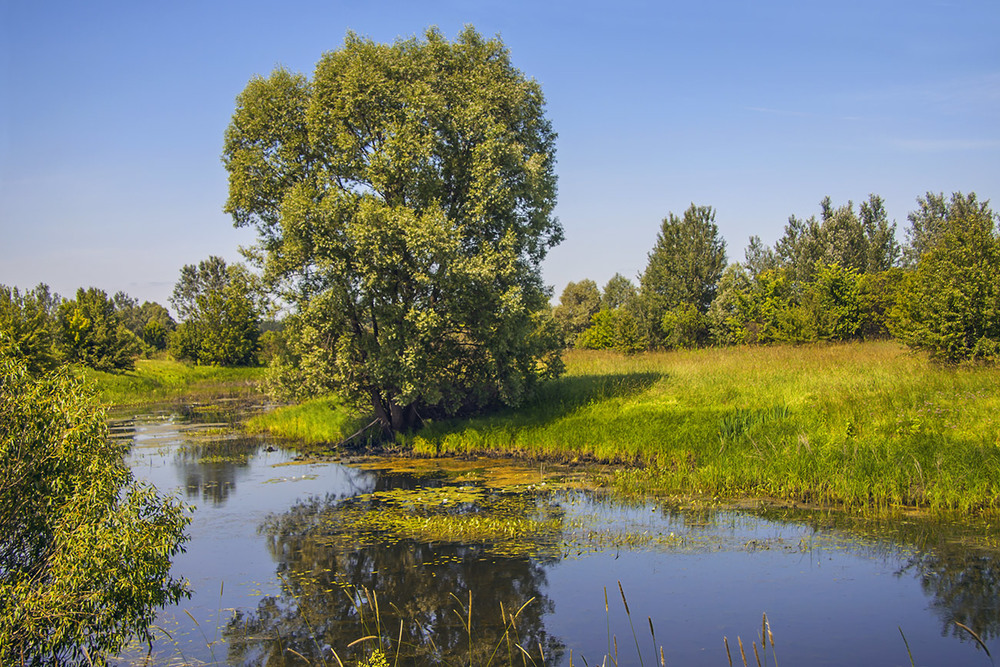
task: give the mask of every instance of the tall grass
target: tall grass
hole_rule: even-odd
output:
[[[251,418],[246,422],[245,427],[251,433],[267,432],[277,437],[292,439],[304,445],[311,446],[337,443],[359,429],[359,419],[337,396],[326,396],[309,400],[297,405],[285,406]]]
[[[616,475],[616,484],[625,491],[709,494],[715,496],[768,496],[793,501],[831,503],[884,510],[905,506],[969,512],[1000,510],[1000,372],[995,368],[950,368],[933,365],[890,342],[856,344],[712,349],[626,356],[608,352],[574,351],[567,355],[567,376],[548,386],[533,404],[482,418],[434,424],[408,439],[415,452],[423,454],[496,453],[565,460],[589,460],[625,464]]]
[[[136,362],[135,370],[124,373],[107,373],[84,368],[82,372],[85,378],[95,383],[100,402],[114,406],[130,406],[151,404],[186,398],[198,398],[228,396],[247,396],[256,394],[265,369],[261,368],[226,368],[211,366],[202,366],[166,359],[141,359]]]

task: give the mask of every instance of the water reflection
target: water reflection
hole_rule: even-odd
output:
[[[520,645],[538,662],[543,651],[546,664],[557,664],[565,647],[545,630],[544,617],[555,609],[547,590],[546,569],[559,559],[551,553],[497,554],[497,542],[480,540],[423,542],[411,539],[390,540],[388,544],[356,535],[363,544],[345,538],[344,503],[336,498],[307,500],[268,520],[261,529],[276,560],[282,594],[265,598],[254,611],[237,613],[226,629],[230,661],[245,664],[284,664],[289,647],[313,663],[332,658],[326,647],[334,647],[344,661],[362,659],[366,644],[345,648],[357,639],[374,634],[382,636],[394,657],[398,644],[401,664],[486,663],[497,649],[502,658],[522,661]],[[373,590],[380,602],[380,623],[374,621],[372,607],[359,607],[358,595]],[[402,476],[380,486],[379,491],[413,486]],[[506,641],[504,620],[516,613],[510,644]],[[472,594],[470,645],[468,594]],[[536,506],[533,502],[522,505],[528,513]],[[471,508],[451,509],[460,512],[478,511]]]
[[[929,609],[940,619],[940,634],[975,643],[968,633],[956,623],[964,624],[986,642],[1000,638],[1000,553],[997,530],[983,519],[962,524],[923,517],[873,519],[834,513],[823,514],[781,511],[761,513],[766,518],[809,525],[816,535],[840,535],[852,551],[893,563],[896,578],[914,578],[929,601]]]
[[[970,628],[984,640],[1000,637],[1000,563],[995,555],[957,549],[944,550],[914,555],[900,571],[900,575],[911,573],[916,577],[925,593],[932,598],[931,607],[942,620],[942,636],[950,635],[968,640],[968,633],[955,623],[960,623]]]
[[[174,466],[182,478],[186,497],[190,500],[200,500],[217,505],[224,503],[236,490],[238,479],[247,472],[252,459],[265,447],[258,438],[227,438],[223,439],[198,442],[177,450],[174,455]]]
[[[725,664],[720,638],[750,637],[764,610],[776,625],[782,664],[909,663],[897,627],[903,627],[918,663],[982,664],[984,657],[959,621],[980,635],[994,653],[1000,653],[1000,542],[995,528],[984,524],[959,526],[912,517],[877,523],[843,515],[789,511],[727,512],[572,493],[525,496],[485,493],[474,502],[449,496],[459,483],[455,476],[378,472],[332,463],[293,464],[294,455],[265,440],[242,437],[229,427],[231,416],[200,411],[173,412],[115,422],[115,435],[134,443],[130,461],[137,476],[186,496],[197,504],[188,551],[175,562],[175,575],[190,578],[197,594],[184,609],[167,610],[157,622],[172,633],[156,647],[161,665],[181,651],[190,661],[214,662],[227,651],[230,664],[301,664],[289,647],[315,664],[337,664],[325,647],[334,647],[345,664],[355,664],[363,647],[346,645],[377,630],[358,588],[374,591],[380,604],[380,633],[394,649],[402,621],[402,664],[468,663],[467,594],[473,593],[473,663],[483,665],[500,645],[495,665],[508,662],[499,605],[509,614],[534,597],[517,619],[517,641],[546,665],[569,664],[569,648],[598,665],[611,642],[606,629],[628,644],[633,636],[621,609],[605,612],[602,588],[615,595],[622,580],[639,626],[649,616],[666,639],[668,664]],[[439,510],[391,503],[409,501],[409,490],[436,489]],[[203,633],[224,633],[227,646],[208,646]],[[504,530],[521,537],[507,540]]]

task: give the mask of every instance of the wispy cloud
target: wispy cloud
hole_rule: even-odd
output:
[[[745,110],[771,115],[797,117],[812,117],[816,114],[805,112],[792,110],[780,109],[752,106],[747,106]]]
[[[889,101],[898,104],[924,104],[955,112],[965,112],[969,110],[990,111],[1000,111],[1000,72],[992,72],[973,76],[964,76],[942,81],[930,81],[919,84],[892,86],[865,96],[873,100]]]
[[[900,149],[917,152],[954,152],[1000,150],[1000,140],[934,139],[898,139],[893,142]]]

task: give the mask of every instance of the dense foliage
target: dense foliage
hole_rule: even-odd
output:
[[[91,394],[64,368],[36,377],[22,359],[0,352],[0,664],[30,665],[104,663],[104,658],[117,652],[133,636],[148,638],[155,608],[178,601],[187,592],[184,583],[169,577],[170,558],[180,550],[188,520],[179,504],[156,493],[155,489],[136,483],[124,461],[126,444],[109,440],[105,413],[96,407]]]
[[[692,204],[680,218],[671,212],[663,221],[654,246],[649,254],[647,266],[640,279],[640,295],[649,305],[655,315],[661,315],[668,310],[682,304],[693,305],[699,312],[705,312],[714,298],[717,283],[726,265],[725,242],[720,236],[715,220],[715,212],[711,207]]]
[[[387,429],[395,431],[417,424],[422,417],[474,410],[493,403],[518,404],[538,380],[558,370],[558,340],[546,309],[547,294],[540,277],[540,263],[563,233],[552,213],[555,201],[554,140],[539,85],[514,68],[500,39],[485,40],[469,27],[451,44],[434,29],[419,39],[383,45],[349,34],[342,48],[323,55],[311,80],[279,69],[266,78],[254,78],[240,95],[225,140],[224,160],[231,180],[227,207],[237,225],[257,227],[264,277],[295,310],[285,329],[292,348],[281,371],[285,385],[315,391],[335,389],[356,402],[367,404]]]
[[[882,199],[873,194],[856,210],[852,202],[836,208],[827,197],[821,203],[821,216],[803,220],[792,216],[774,250],[752,235],[743,261],[724,267],[724,247],[718,239],[711,208],[692,206],[681,220],[672,214],[664,222],[641,281],[639,297],[629,296],[627,280],[616,274],[600,297],[602,304],[621,301],[622,306],[605,308],[592,316],[591,325],[574,339],[579,347],[631,351],[636,349],[789,342],[869,340],[894,336],[914,348],[927,350],[933,358],[949,362],[995,359],[1000,353],[1000,254],[995,213],[974,194],[954,193],[949,200],[940,194],[928,193],[909,216],[908,242],[902,249],[895,239],[895,224],[888,221]],[[570,283],[569,288],[590,282]]]
[[[54,368],[58,359],[56,322],[59,300],[44,284],[22,293],[18,289],[0,285],[0,355],[15,356],[23,360],[31,372],[36,373]]]
[[[52,369],[64,361],[104,371],[117,372],[132,370],[137,356],[165,349],[175,324],[168,311],[159,304],[147,301],[140,305],[121,290],[110,299],[104,291],[95,288],[79,289],[75,299],[67,300],[51,292],[47,285],[42,284],[23,292],[0,284],[0,327],[5,353],[22,359],[33,373]]]
[[[263,310],[252,275],[240,264],[228,266],[221,257],[212,256],[196,265],[185,265],[171,297],[171,302],[182,321],[170,338],[170,349],[176,358],[189,360],[202,364],[225,366],[248,366],[257,364],[261,314]]]
[[[553,316],[559,325],[566,343],[571,346],[575,344],[578,336],[591,324],[591,318],[601,309],[601,291],[593,280],[583,280],[579,282],[570,282],[562,292],[559,305],[553,309]]]
[[[138,337],[125,325],[112,299],[103,291],[95,288],[77,290],[76,299],[62,302],[59,308],[59,322],[62,344],[66,361],[77,363],[102,371],[121,371],[134,369],[135,358],[141,353],[141,343]]]
[[[933,357],[949,362],[965,360],[993,360],[1000,357],[1000,239],[996,233],[995,217],[988,209],[969,207],[945,219],[935,233],[936,240],[920,256],[915,270],[907,278],[898,309],[897,336],[912,347],[928,350]]]

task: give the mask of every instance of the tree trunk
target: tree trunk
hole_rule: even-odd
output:
[[[392,424],[392,420],[390,415],[380,393],[373,388],[370,392],[370,397],[376,419],[381,423],[383,430],[391,436],[394,433]]]
[[[402,406],[392,399],[383,399],[381,393],[376,390],[371,390],[370,394],[375,416],[381,424],[383,428],[390,437],[396,433],[411,430],[420,424],[421,420],[414,405],[410,404]]]

